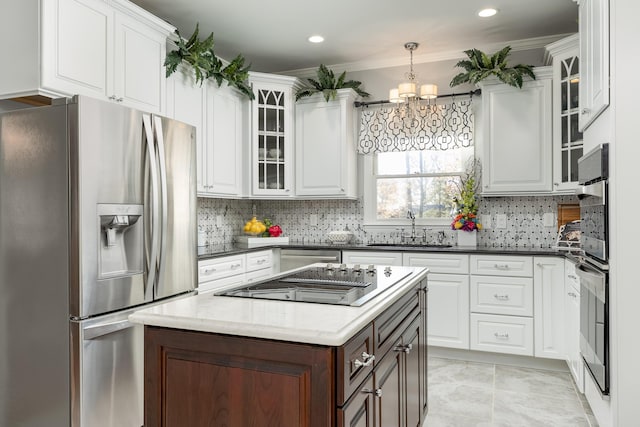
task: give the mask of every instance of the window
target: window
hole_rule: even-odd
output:
[[[431,150],[379,153],[365,156],[365,190],[364,194],[365,222],[369,224],[394,224],[406,219],[409,210],[414,212],[417,220],[424,224],[450,224],[453,206],[452,198],[457,193],[461,175],[465,172],[465,165],[475,154],[472,146],[446,150]]]

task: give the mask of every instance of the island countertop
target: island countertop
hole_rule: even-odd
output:
[[[412,273],[389,289],[359,307],[298,302],[255,299],[219,296],[209,292],[169,302],[138,311],[128,317],[131,322],[152,326],[286,341],[333,346],[341,346],[380,314],[394,302],[427,276],[429,269],[413,267],[393,267]]]

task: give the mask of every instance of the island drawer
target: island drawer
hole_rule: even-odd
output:
[[[337,394],[336,399],[339,406],[343,405],[373,370],[375,356],[374,352],[373,325],[370,324],[352,338],[344,345],[337,348]]]
[[[480,276],[471,276],[470,287],[470,294],[471,298],[470,303],[471,311],[479,313],[512,315],[523,316],[533,316],[533,279],[522,277]]]
[[[471,255],[470,262],[470,270],[471,274],[476,274],[502,276],[533,277],[533,259],[529,256],[516,256],[494,255]]]
[[[418,286],[404,295],[390,307],[374,320],[375,355],[377,360],[381,360],[394,344],[408,325],[415,317],[420,315],[420,302]]]

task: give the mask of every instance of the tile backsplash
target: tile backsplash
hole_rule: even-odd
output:
[[[258,218],[269,218],[282,227],[285,236],[289,236],[292,242],[301,243],[325,243],[328,231],[348,229],[353,232],[356,243],[386,242],[398,241],[397,232],[377,231],[362,226],[364,214],[361,200],[239,200],[198,198],[198,227],[207,233],[207,244],[218,244],[231,243],[235,235],[240,235],[244,223],[252,217],[254,207]],[[479,215],[487,215],[491,217],[492,228],[481,230],[478,235],[478,246],[547,248],[555,245],[557,234],[557,204],[577,203],[576,196],[555,196],[531,197],[496,197],[480,199]],[[440,229],[445,234],[443,243],[455,244],[455,231],[445,227]],[[507,215],[506,228],[495,228],[497,215]],[[552,213],[554,220],[552,227],[544,227],[543,217],[545,213]],[[318,225],[313,227],[310,223],[311,214],[317,215]]]

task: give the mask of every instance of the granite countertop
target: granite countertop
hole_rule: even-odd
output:
[[[454,246],[448,247],[425,247],[387,246],[383,243],[375,244],[375,246],[370,246],[370,244],[357,244],[339,245],[327,243],[294,243],[286,245],[271,245],[247,249],[236,244],[214,245],[198,247],[198,260],[218,257],[276,248],[287,249],[355,250],[380,251],[422,252],[439,253],[493,254],[508,255],[542,255],[561,256],[565,255],[567,251],[561,251],[551,248],[502,247],[480,246],[475,248]]]
[[[216,296],[212,292],[204,293],[144,309],[136,312],[128,318],[131,322],[160,327],[244,336],[323,345],[338,346],[342,345],[380,314],[428,274],[428,269],[412,267],[393,267],[413,272],[409,276],[363,305],[358,307],[283,301]]]

